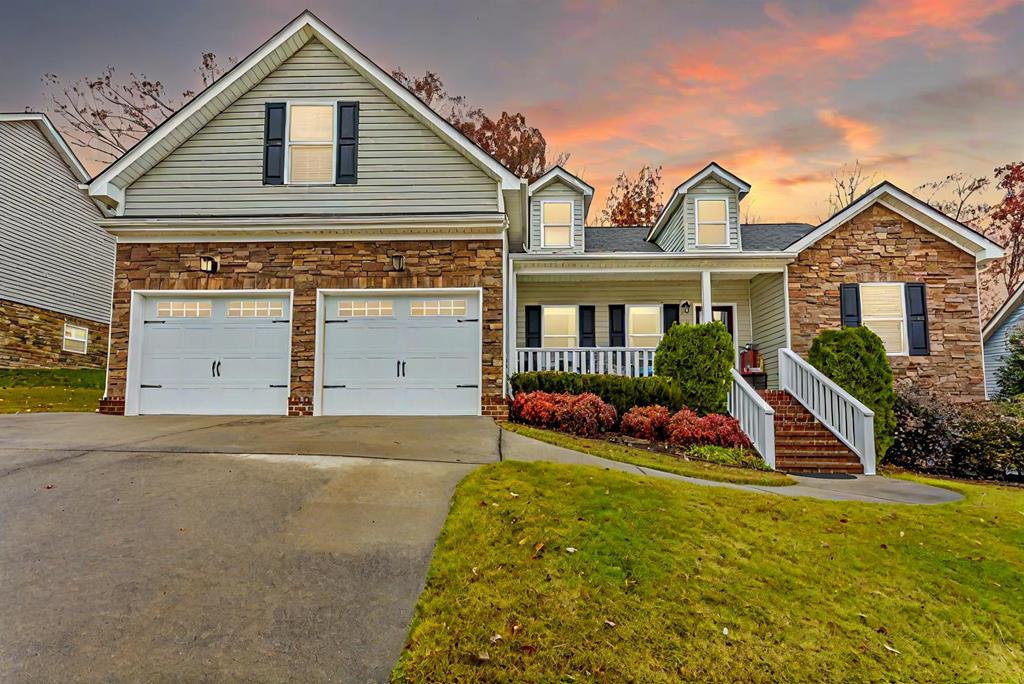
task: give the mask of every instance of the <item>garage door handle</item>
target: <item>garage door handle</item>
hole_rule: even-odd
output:
[[[268,386],[271,388],[287,388],[287,384],[272,384]]]
[[[140,384],[140,388],[162,388],[162,385],[156,384]]]
[[[401,375],[401,361],[396,360],[396,377],[400,377]]]
[[[458,324],[459,323],[468,322],[479,322],[479,318],[468,318],[464,319],[457,319]]]
[[[290,323],[290,319],[274,319],[276,320],[272,320],[272,323]]]
[[[216,375],[217,377],[221,377],[221,361],[217,361],[216,364]]]
[[[401,365],[401,371],[402,377],[405,377],[406,373],[406,362],[402,360]]]
[[[339,320],[331,320],[325,321],[325,324],[348,323],[349,321],[346,319],[341,319]]]
[[[323,389],[327,389],[346,388],[346,385],[323,385]]]
[[[216,377],[216,360],[215,360],[211,362],[211,377]]]
[[[455,388],[476,388],[480,387],[476,384],[460,384],[455,386],[457,387]]]
[[[144,320],[143,323],[146,324],[164,324],[167,322],[164,320]]]

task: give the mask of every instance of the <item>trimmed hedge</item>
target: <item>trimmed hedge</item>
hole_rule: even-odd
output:
[[[731,385],[731,371],[734,361],[735,351],[732,338],[724,324],[718,321],[698,325],[680,324],[673,325],[664,335],[655,353],[654,367],[656,375],[671,378],[682,393],[683,405],[701,414],[720,414],[726,411],[728,393]]]
[[[592,393],[614,406],[619,416],[625,415],[630,409],[640,406],[661,405],[674,412],[686,406],[685,397],[675,384],[665,378],[655,376],[636,378],[611,375],[574,373],[554,371],[534,371],[514,374],[509,381],[515,394],[522,392],[528,393],[537,391],[574,394]]]
[[[824,331],[814,339],[808,355],[808,362],[831,379],[874,412],[875,445],[877,460],[881,462],[893,441],[893,434],[896,422],[894,413],[895,393],[893,382],[893,373],[882,340],[866,326]]]
[[[620,432],[625,435],[650,441],[658,441],[666,439],[666,431],[672,415],[666,407],[656,405],[641,407],[634,407],[622,416],[620,423]]]
[[[514,421],[543,428],[553,428],[584,437],[595,437],[613,428],[616,422],[617,417],[614,407],[603,401],[595,394],[587,393],[576,395],[564,393],[549,393],[541,391],[517,393],[510,409],[510,416]]]

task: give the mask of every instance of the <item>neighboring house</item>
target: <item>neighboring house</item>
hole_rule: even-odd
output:
[[[59,367],[103,367],[106,360],[113,274],[114,240],[97,224],[102,212],[79,186],[90,179],[87,172],[45,115],[33,113],[0,114],[0,368]]]
[[[1009,354],[1008,345],[1011,334],[1018,330],[1024,330],[1024,285],[1021,285],[1005,302],[985,326],[983,332],[986,377],[985,382],[987,395],[991,398],[997,396],[1000,391],[998,376],[999,369],[1003,366]]]
[[[801,359],[817,332],[842,325],[868,325],[884,339],[897,374],[947,395],[969,399],[983,396],[983,370],[976,272],[979,265],[1002,255],[1000,247],[887,182],[819,226],[799,224],[740,225],[740,205],[751,186],[714,163],[677,187],[654,227],[586,228],[594,188],[558,166],[530,185],[492,159],[313,15],[306,11],[92,181],[88,192],[116,214],[102,223],[118,240],[107,394],[100,408],[108,413],[363,414],[507,414],[507,378],[517,371],[540,368],[648,376],[661,332],[674,321],[723,320],[740,348],[752,342],[764,354],[765,376],[774,402],[799,401],[839,436],[841,455],[871,473],[870,417]],[[730,405],[769,462],[775,463],[773,412],[737,373]]]

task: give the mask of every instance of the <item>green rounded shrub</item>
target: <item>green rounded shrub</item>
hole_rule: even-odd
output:
[[[699,325],[679,324],[673,325],[664,335],[656,351],[654,365],[656,375],[670,378],[682,394],[685,406],[701,414],[716,413],[725,413],[728,393],[731,385],[730,371],[733,366],[735,351],[731,336],[723,323],[716,321]]]
[[[810,363],[874,412],[875,449],[879,463],[892,443],[896,423],[894,411],[895,397],[893,374],[882,340],[867,327],[860,326],[822,332],[813,342],[808,357]]]

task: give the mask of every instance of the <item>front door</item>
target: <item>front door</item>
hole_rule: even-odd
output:
[[[735,342],[734,313],[733,306],[725,305],[723,306],[712,306],[712,320],[722,322],[726,327],[730,335]],[[701,319],[701,306],[696,306],[696,319],[699,323]]]

